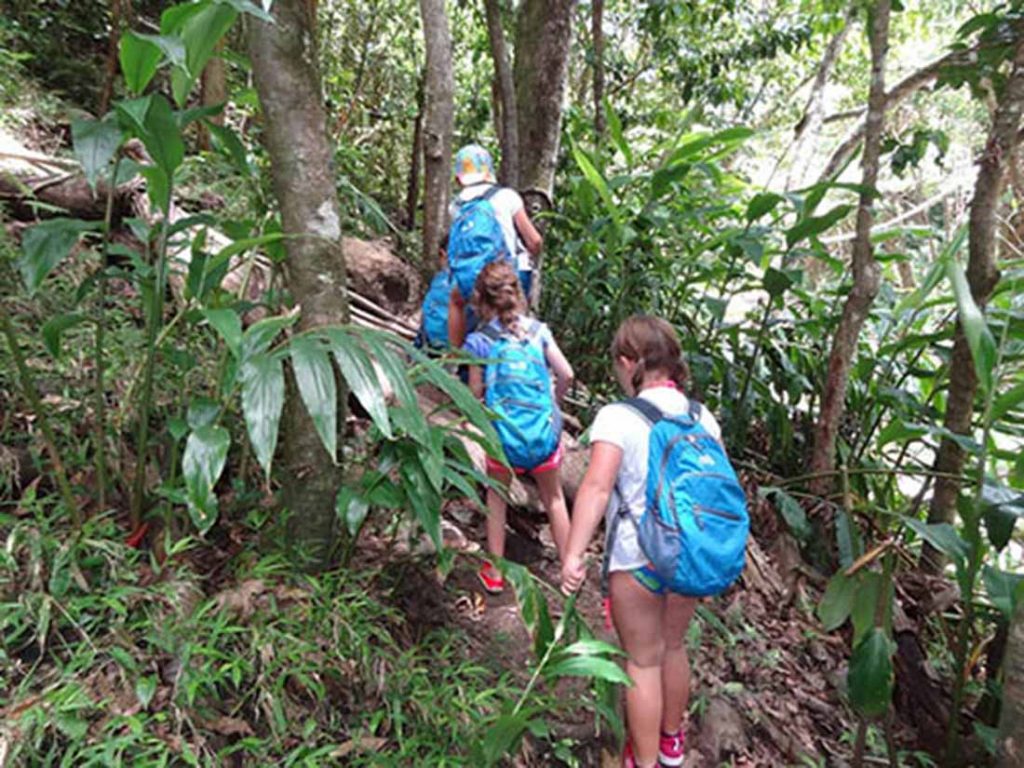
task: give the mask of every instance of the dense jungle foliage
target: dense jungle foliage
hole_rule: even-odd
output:
[[[607,765],[622,738],[620,651],[604,633],[596,582],[569,599],[559,594],[551,542],[536,530],[529,493],[513,495],[521,550],[508,555],[513,598],[496,602],[476,590],[485,455],[502,455],[488,411],[453,374],[456,355],[432,357],[410,343],[420,299],[435,270],[437,170],[449,189],[452,148],[476,141],[492,149],[510,185],[542,201],[534,213],[546,237],[536,312],[553,330],[577,374],[567,405],[577,449],[598,407],[619,397],[607,352],[616,327],[633,313],[659,314],[679,330],[696,395],[717,414],[752,511],[747,573],[732,593],[702,603],[686,640],[695,660],[690,765],[1020,765],[1024,756],[1024,375],[1024,171],[1019,148],[1024,97],[1024,7],[1016,0],[778,0],[514,1],[270,0],[0,0],[0,736],[0,765]],[[278,141],[276,116],[293,112],[322,121],[329,161],[314,169],[331,193],[290,188],[317,150],[315,120]],[[442,27],[449,36],[450,127],[438,129],[437,53],[424,31]],[[311,77],[311,99],[268,80],[294,63]],[[260,40],[300,18],[302,49]],[[508,109],[518,106],[520,153],[509,150]],[[555,40],[555,6],[566,11],[565,45]],[[501,62],[490,17],[511,58]]]

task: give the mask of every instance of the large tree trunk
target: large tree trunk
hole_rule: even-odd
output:
[[[518,15],[515,51],[515,82],[518,111],[520,172],[519,187],[523,191],[538,190],[551,199],[559,145],[563,104],[572,38],[572,21],[576,0],[523,0]]]
[[[866,124],[862,187],[858,209],[852,260],[853,286],[846,302],[830,355],[819,420],[815,428],[813,453],[810,466],[812,474],[819,475],[811,482],[812,490],[820,495],[827,495],[833,484],[836,433],[845,409],[845,396],[850,369],[861,331],[880,286],[880,268],[874,257],[870,237],[873,220],[873,202],[878,172],[881,141],[885,110],[884,70],[888,41],[891,0],[879,0],[869,14],[869,35],[871,50],[871,77]]]
[[[255,81],[265,116],[265,139],[271,162],[273,186],[280,207],[287,254],[287,286],[301,308],[299,330],[347,321],[346,276],[341,245],[341,231],[331,147],[327,136],[312,18],[307,0],[278,0],[272,5],[276,24],[250,20],[249,49]],[[281,463],[284,503],[290,512],[289,533],[292,541],[309,552],[315,565],[325,565],[335,539],[335,498],[341,482],[341,470],[324,448],[289,376],[291,384],[283,418],[283,459]],[[344,423],[344,391],[339,396],[340,423]]]
[[[454,112],[454,92],[450,30],[443,0],[420,0],[420,4],[426,48],[425,115],[423,128],[424,170],[425,174],[423,252],[424,264],[436,260],[442,233],[447,224]]]
[[[793,161],[785,185],[786,190],[802,185],[812,158],[815,154],[814,150],[823,122],[824,91],[829,77],[842,49],[855,17],[857,5],[851,4],[844,19],[842,27],[827,45],[815,74],[804,113],[796,129],[793,144]]]
[[[503,185],[515,188],[519,187],[519,138],[518,113],[514,80],[502,22],[501,0],[484,0],[491,52],[494,63],[499,107],[500,111],[496,121],[496,129],[500,139],[501,157],[499,172],[499,180]]]
[[[592,0],[591,32],[592,40],[593,66],[593,94],[594,116],[594,130],[599,143],[603,137],[605,128],[604,98],[605,80],[603,23],[604,0]]]
[[[997,746],[997,759],[999,768],[1013,768],[1024,764],[1024,600],[1019,600],[1017,606],[1010,630],[1005,659],[1002,700],[1002,709],[999,726],[999,738]]]
[[[967,276],[973,298],[980,308],[984,308],[999,279],[995,256],[995,239],[999,201],[1005,183],[1007,166],[1014,154],[1024,103],[1024,38],[1020,38],[1016,48],[1011,76],[996,111],[987,145],[981,158],[970,211],[969,228],[969,257]],[[969,434],[978,382],[969,346],[959,322],[955,334],[944,428],[952,434]],[[950,438],[942,438],[934,465],[937,475],[928,517],[930,522],[953,522],[960,488],[959,476],[963,469],[964,455],[962,448]],[[940,568],[942,558],[938,551],[925,547],[923,566],[932,570]]]

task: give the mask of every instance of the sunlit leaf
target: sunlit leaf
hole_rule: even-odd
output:
[[[549,678],[557,677],[574,676],[605,680],[609,682],[630,686],[634,682],[617,662],[598,656],[574,656],[560,660],[546,669],[546,673]]]
[[[71,127],[74,155],[81,165],[87,181],[94,190],[98,179],[108,167],[122,141],[122,131],[115,121],[108,118],[98,120],[77,118],[72,120]]]
[[[247,358],[241,367],[242,406],[249,437],[258,461],[265,472],[269,475],[278,437],[278,430],[285,394],[282,361],[278,358],[268,353],[258,353]]]
[[[22,253],[18,261],[18,266],[27,289],[30,295],[34,294],[48,274],[69,254],[84,232],[97,229],[101,223],[64,218],[56,218],[44,221],[25,230],[22,236]]]
[[[996,344],[982,312],[975,301],[961,263],[950,256],[944,259],[947,276],[951,282],[958,309],[958,319],[971,352],[975,370],[982,392],[987,393],[993,389],[993,377],[997,356]]]
[[[295,377],[300,395],[326,450],[333,460],[337,453],[337,407],[338,401],[334,371],[326,349],[315,339],[305,336],[298,336],[292,340],[289,348]]]
[[[377,428],[389,439],[394,437],[384,392],[372,362],[356,338],[340,328],[332,328],[324,332],[330,344],[340,370],[350,389],[370,416]]]
[[[130,30],[121,35],[119,47],[119,59],[126,86],[130,92],[139,94],[146,88],[156,71],[162,56],[160,48],[150,41]]]
[[[194,525],[201,534],[209,530],[217,518],[217,501],[213,489],[224,469],[230,442],[230,435],[225,428],[215,425],[205,425],[194,430],[187,439],[182,461],[182,475],[185,482],[189,512]]]

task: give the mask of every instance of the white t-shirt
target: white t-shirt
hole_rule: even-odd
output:
[[[515,256],[518,271],[527,271],[532,269],[531,257],[518,235],[514,222],[514,216],[525,207],[521,196],[513,189],[502,187],[489,199],[496,212],[497,220],[501,226],[508,251]],[[452,203],[449,210],[450,220],[454,220],[458,213],[460,203],[474,199],[483,195],[491,188],[490,184],[482,183],[463,188]]]
[[[601,407],[590,429],[590,442],[609,442],[623,450],[621,463],[605,517],[606,531],[611,530],[613,516],[620,510],[620,498],[624,500],[634,521],[638,524],[645,505],[647,464],[650,429],[647,421],[633,409],[620,402]],[[635,569],[648,563],[637,541],[637,526],[624,519],[618,522],[609,564],[609,572]],[[682,392],[670,387],[652,387],[642,391],[639,396],[655,405],[666,415],[676,415],[688,412],[691,402]],[[712,437],[721,440],[721,429],[714,417],[707,408],[702,406],[700,412],[700,423]]]

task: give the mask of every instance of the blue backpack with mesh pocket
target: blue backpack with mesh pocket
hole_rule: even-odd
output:
[[[480,331],[493,342],[489,357],[494,359],[485,369],[485,404],[501,418],[494,425],[508,460],[513,467],[530,471],[541,464],[554,453],[559,444],[561,429],[561,414],[554,401],[551,379],[542,347],[537,338],[542,326],[537,320],[530,320],[525,337],[519,338],[488,323]]]
[[[452,285],[450,276],[445,269],[435,274],[423,302],[420,332],[417,341],[418,345],[430,348],[442,349],[448,347],[448,311],[450,294]]]
[[[613,528],[624,515],[636,524],[639,544],[655,571],[673,592],[696,597],[720,594],[738,578],[744,567],[749,521],[745,494],[722,446],[699,422],[701,405],[692,399],[689,414],[667,415],[649,401],[642,398],[633,398],[622,403],[639,414],[650,425],[645,506],[638,525],[624,504],[612,523]]]
[[[462,202],[449,230],[448,261],[452,281],[458,288],[464,300],[471,297],[477,277],[485,266],[495,260],[512,258],[505,240],[504,234],[491,199],[501,188],[494,184],[482,195]]]

